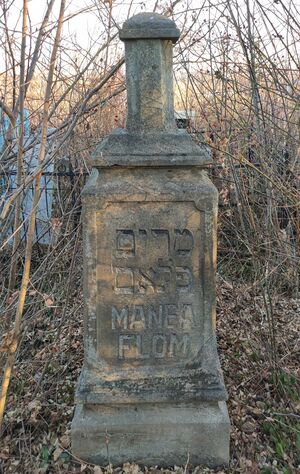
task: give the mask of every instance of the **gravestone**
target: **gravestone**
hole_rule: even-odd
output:
[[[117,465],[127,461],[148,465],[166,466],[186,463],[216,466],[227,464],[229,457],[229,420],[225,401],[227,397],[220,368],[214,331],[217,197],[216,189],[208,178],[205,168],[211,161],[210,151],[205,145],[197,146],[185,130],[178,130],[175,124],[173,105],[172,48],[180,33],[173,21],[155,13],[143,13],[135,16],[125,22],[119,36],[125,45],[128,112],[126,129],[117,129],[95,149],[92,173],[83,193],[85,333],[84,364],[76,392],[76,408],[72,426],[72,445],[74,454],[85,461],[103,465],[110,463]]]

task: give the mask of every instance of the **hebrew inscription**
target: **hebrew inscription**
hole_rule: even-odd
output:
[[[166,229],[137,229],[139,230],[128,229],[116,230],[116,249],[115,256],[122,262],[124,266],[118,266],[114,267],[114,273],[115,277],[114,286],[115,293],[132,294],[157,293],[169,293],[173,291],[188,292],[192,292],[193,282],[192,269],[188,266],[176,266],[176,257],[181,256],[190,256],[194,245],[194,238],[192,232],[187,229],[174,229],[170,230]],[[128,255],[135,257],[141,261],[143,256],[150,251],[152,246],[156,253],[156,260],[151,267],[142,268],[138,266],[125,266]],[[167,264],[163,264],[163,259],[167,259]],[[134,265],[138,262],[133,261]]]
[[[97,321],[98,349],[100,356],[115,364],[129,363],[140,364],[167,364],[175,361],[188,359],[199,350],[202,334],[202,320],[203,308],[201,278],[203,252],[201,235],[203,223],[199,212],[194,208],[192,203],[181,203],[177,206],[173,203],[142,203],[138,206],[128,203],[113,205],[99,216],[102,232],[99,236],[98,272],[98,287],[99,317]]]

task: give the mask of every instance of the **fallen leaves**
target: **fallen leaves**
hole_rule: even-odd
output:
[[[45,305],[45,306],[50,308],[50,307],[54,306],[54,301],[48,294],[44,293],[43,296],[44,301]]]
[[[287,298],[276,301],[276,318],[278,361],[284,370],[281,382],[276,384],[272,374],[268,344],[268,323],[262,312],[263,305],[261,295],[251,289],[221,281],[218,287],[218,302],[217,333],[221,363],[229,396],[228,405],[232,427],[231,434],[231,463],[229,469],[216,471],[200,467],[178,466],[168,469],[162,469],[154,466],[147,468],[127,463],[120,467],[89,465],[72,457],[70,435],[70,428],[74,407],[74,389],[82,366],[83,354],[82,331],[82,297],[80,292],[73,298],[62,322],[60,308],[45,317],[39,316],[25,330],[19,361],[16,365],[6,419],[6,429],[4,445],[0,452],[0,466],[6,474],[20,472],[62,474],[76,473],[97,474],[158,474],[162,473],[193,474],[215,473],[222,474],[275,474],[284,473],[293,474],[297,472],[297,449],[293,440],[288,444],[286,440],[293,437],[290,431],[284,432],[281,423],[295,429],[298,419],[274,414],[299,413],[299,401],[292,398],[295,389],[292,380],[295,375],[299,377],[299,305],[297,301]],[[51,292],[44,292],[42,302],[45,312],[48,304],[52,306],[59,298]],[[31,396],[39,380],[40,386],[34,400]],[[59,324],[62,328],[58,339],[56,335]],[[282,390],[278,396],[278,386]]]
[[[13,342],[14,336],[14,331],[12,330],[4,334],[1,343],[0,348],[0,352],[10,352],[12,349]]]

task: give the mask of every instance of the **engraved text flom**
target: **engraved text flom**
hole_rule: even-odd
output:
[[[156,359],[180,357],[186,356],[189,354],[190,344],[190,334],[154,334],[150,340],[144,339],[142,334],[119,334],[118,349],[118,359],[149,359],[150,357]]]

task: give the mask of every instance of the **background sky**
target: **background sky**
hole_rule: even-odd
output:
[[[67,0],[66,18],[63,29],[63,42],[60,54],[61,67],[65,68],[66,72],[72,71],[72,63],[76,57],[81,64],[106,41],[108,34],[107,30],[109,11],[109,0]],[[199,43],[199,55],[208,62],[211,51],[209,41],[219,49],[222,39],[228,32],[227,28],[228,22],[227,18],[226,1],[220,0],[184,0],[177,5],[174,14],[174,18],[181,29],[186,17],[185,10],[189,11],[186,28],[194,13],[196,16],[203,5],[200,16],[194,28],[194,33],[203,37],[203,41]],[[275,26],[278,34],[282,35],[286,44],[291,44],[290,48],[299,54],[299,33],[295,37],[295,24],[293,30],[287,29],[287,23],[284,18],[285,12],[281,5],[272,0],[249,1],[252,9],[254,5],[255,27],[260,35],[260,40],[269,56],[279,56],[281,48],[287,56],[287,48],[283,48],[278,39],[270,30]],[[170,6],[171,0],[147,0],[143,1],[113,0],[112,16],[114,25],[120,26],[127,17],[142,11],[153,11],[155,4],[159,13]],[[22,12],[23,0],[13,0],[8,12],[9,34],[14,40],[15,59],[18,64],[20,55]],[[47,4],[47,0],[29,0],[28,4],[30,20],[28,27],[29,34],[27,48],[32,50],[33,46],[30,42],[30,37],[34,39],[39,29]],[[242,29],[246,16],[245,10],[246,0],[231,0],[230,5],[239,7],[235,10]],[[300,21],[300,0],[288,0],[284,3],[286,8],[299,23]],[[5,53],[5,37],[2,33],[2,46],[0,52],[0,73],[6,71],[9,58]],[[123,50],[123,45],[116,39],[109,52],[109,62],[113,62]],[[56,0],[49,27],[55,25],[61,1]],[[48,63],[52,42],[48,39],[43,50],[44,64]],[[258,3],[264,7],[268,23],[262,19],[257,7]],[[192,63],[193,59],[190,55],[188,47],[185,53],[185,61]],[[208,38],[209,25],[212,25],[211,39]],[[3,26],[3,16],[0,16],[0,27]],[[232,37],[236,36],[231,26]],[[199,61],[199,57],[195,57],[194,61]]]

